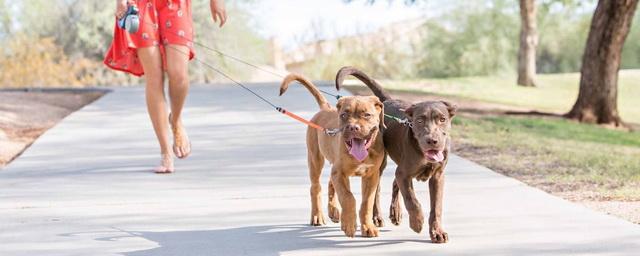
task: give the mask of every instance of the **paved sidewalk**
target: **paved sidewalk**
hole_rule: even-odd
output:
[[[98,101],[71,115],[44,135],[16,161],[0,171],[0,255],[350,255],[640,255],[640,226],[583,207],[552,196],[458,157],[453,157],[448,167],[444,207],[444,226],[452,242],[443,245],[429,243],[427,233],[415,234],[409,228],[406,220],[399,226],[385,226],[378,238],[344,238],[338,224],[331,223],[324,227],[309,227],[309,183],[307,175],[304,126],[279,114],[244,91],[230,86],[216,87],[194,87],[188,100],[184,121],[192,138],[194,151],[192,157],[177,162],[178,173],[171,175],[155,175],[149,171],[158,161],[157,145],[147,116],[142,88],[116,89]],[[294,85],[284,97],[277,98],[277,85],[252,85],[261,93],[300,115],[310,117],[317,109],[317,105],[306,91]],[[384,216],[388,216],[389,194],[395,165],[390,164],[382,180]],[[416,183],[419,197],[428,211],[428,203],[425,183]],[[326,166],[322,184],[326,184],[329,172]],[[359,195],[359,181],[354,179],[352,183]]]

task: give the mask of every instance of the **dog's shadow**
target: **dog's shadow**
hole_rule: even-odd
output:
[[[314,227],[306,225],[261,225],[226,229],[208,230],[182,231],[159,232],[131,231],[119,229],[121,235],[97,239],[103,241],[112,241],[130,237],[137,237],[152,241],[159,245],[155,248],[136,251],[123,252],[123,255],[136,256],[187,255],[191,256],[206,255],[280,255],[283,252],[310,249],[314,251],[332,249],[342,249],[371,247],[408,242],[419,242],[412,240],[380,240],[380,238],[346,238],[338,227]]]

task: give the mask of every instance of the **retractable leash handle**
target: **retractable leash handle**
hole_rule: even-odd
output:
[[[130,4],[126,12],[123,16],[123,17],[118,20],[118,26],[123,29],[132,34],[137,32],[139,29],[140,23],[139,14],[138,16],[139,11],[137,7],[138,6],[132,5]]]

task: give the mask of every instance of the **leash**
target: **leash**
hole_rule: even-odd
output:
[[[263,68],[257,65],[250,62],[234,56],[212,47],[210,47],[197,41],[188,39],[183,37],[184,39],[189,41],[192,43],[212,52],[214,52],[220,55],[228,58],[251,67],[255,69],[272,75],[281,79],[285,78],[285,75],[269,70]],[[331,96],[337,100],[339,100],[342,96],[338,94],[334,94],[318,88],[319,91],[327,95]],[[171,31],[165,31],[175,35],[180,36],[179,34]],[[150,25],[155,25],[155,24],[148,22],[144,22]]]
[[[321,126],[317,124],[299,116],[283,108],[276,105],[242,83],[236,80],[211,64],[198,58],[199,57],[194,57],[194,59],[232,82],[252,94],[259,99],[272,107],[280,113],[290,117],[308,126],[323,132],[329,136],[334,136],[342,131],[339,128],[329,129]],[[166,43],[165,47],[169,47],[182,54],[186,56],[190,56],[189,52],[184,52],[177,48]]]
[[[328,129],[301,117],[283,108],[276,105],[259,94],[215,67],[195,56],[194,59],[244,89],[272,107],[278,112],[287,116],[317,130],[322,131],[327,135],[334,136],[342,130],[338,128]],[[284,78],[285,76],[281,74],[262,68],[259,66],[250,62],[226,53],[217,49],[208,46],[197,41],[185,38],[188,41],[203,48],[215,53],[251,67],[253,68],[280,78]],[[390,115],[384,113],[384,116],[392,119],[406,126],[412,127],[412,123],[407,118],[403,119]],[[325,94],[333,97],[338,101],[342,96],[338,94],[334,94],[318,88],[319,91]],[[189,56],[189,53],[186,53],[168,44],[164,46],[170,47],[184,55]],[[180,36],[179,34],[171,31],[165,31],[175,35]],[[156,26],[155,24],[148,22],[145,23]]]
[[[393,120],[394,120],[399,123],[405,126],[412,128],[413,126],[412,122],[407,118],[402,119],[388,114],[384,114],[384,116]]]
[[[219,50],[205,45],[194,40],[189,40],[193,43],[201,47],[225,57],[254,68],[255,69],[272,75],[282,79],[285,77],[284,75],[262,68],[259,66],[234,56],[223,52]],[[334,94],[318,88],[319,91],[325,94],[333,97],[337,100],[341,98],[343,96],[336,94]]]

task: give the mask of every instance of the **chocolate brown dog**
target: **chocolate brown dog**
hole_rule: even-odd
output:
[[[446,101],[428,101],[412,104],[404,101],[391,99],[378,83],[356,68],[350,67],[343,67],[336,75],[336,86],[339,90],[345,77],[352,75],[366,84],[380,100],[384,102],[386,114],[401,119],[405,119],[409,122],[403,123],[393,118],[385,118],[386,129],[383,136],[386,150],[393,160],[398,166],[395,173],[395,179],[393,185],[390,218],[393,224],[399,225],[401,218],[401,209],[398,194],[398,189],[401,193],[410,218],[410,227],[416,232],[421,232],[424,220],[423,212],[414,192],[412,180],[414,177],[419,181],[428,181],[430,198],[429,233],[432,243],[446,243],[449,235],[443,230],[441,221],[444,178],[444,171],[447,163],[450,150],[450,141],[449,132],[451,128],[451,121],[456,111],[456,106]]]
[[[377,237],[379,232],[372,220],[374,201],[385,156],[383,140],[380,132],[384,125],[384,106],[378,98],[373,96],[352,96],[340,98],[337,104],[337,108],[333,108],[315,86],[310,81],[299,75],[291,74],[284,78],[280,88],[280,96],[284,93],[292,81],[297,81],[307,88],[315,98],[321,110],[310,120],[326,129],[339,129],[339,133],[333,135],[311,127],[308,128],[306,137],[308,156],[308,162],[311,185],[310,191],[312,208],[311,213],[311,225],[317,226],[325,224],[324,218],[321,208],[321,193],[320,176],[326,158],[332,165],[331,178],[329,182],[329,202],[328,209],[330,218],[335,222],[341,221],[341,228],[347,237],[354,237],[356,230],[356,201],[350,190],[349,177],[354,176],[362,176],[362,202],[359,213],[362,237]],[[335,196],[337,192],[337,201]]]

